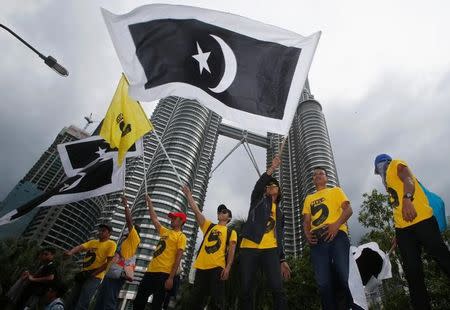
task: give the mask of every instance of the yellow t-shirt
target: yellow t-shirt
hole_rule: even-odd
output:
[[[311,230],[313,231],[329,224],[336,222],[342,214],[343,210],[341,206],[343,202],[349,201],[349,200],[341,188],[337,187],[326,188],[309,195],[305,199],[302,214],[311,214]],[[339,227],[338,229],[348,233],[348,228],[346,222]]]
[[[186,246],[186,238],[185,234],[180,231],[175,231],[162,226],[159,232],[160,238],[159,242],[153,254],[153,258],[149,264],[146,272],[155,272],[170,273],[175,262],[176,254],[179,249],[184,251]]]
[[[87,250],[83,262],[83,271],[91,270],[96,269],[100,267],[107,262],[107,258],[113,258],[116,250],[116,243],[111,240],[107,240],[102,242],[98,240],[91,240],[81,245]],[[104,271],[96,275],[96,278],[103,279],[104,275],[105,275],[105,271]]]
[[[208,269],[219,267],[225,268],[226,263],[225,258],[225,254],[227,231],[227,226],[216,224],[204,237],[205,239],[199,253],[194,265],[194,268],[203,270]],[[204,234],[212,222],[208,220],[206,220],[201,228],[202,232]],[[229,242],[237,242],[237,236],[236,231],[232,230]]]
[[[240,248],[266,249],[275,248],[277,247],[277,242],[275,234],[276,218],[276,204],[272,202],[271,214],[268,221],[266,225],[266,229],[262,239],[260,243],[258,244],[248,239],[244,238],[243,237]]]
[[[413,204],[417,214],[417,217],[411,222],[405,222],[402,216],[403,196],[404,196],[403,183],[397,173],[398,165],[401,164],[407,167],[407,164],[400,160],[392,160],[387,169],[386,174],[386,179],[387,191],[389,195],[389,201],[393,209],[394,223],[396,228],[404,228],[415,224],[426,219],[430,218],[433,214],[432,208],[430,206],[425,193],[424,193],[415,176],[413,176],[414,184],[415,187]]]
[[[130,258],[135,255],[138,246],[140,242],[140,238],[134,226],[133,226],[132,230],[129,233],[126,239],[122,241],[121,245],[120,246],[120,253],[122,257],[126,260]]]

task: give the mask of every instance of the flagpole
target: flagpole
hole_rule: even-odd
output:
[[[124,158],[123,165],[124,165],[123,172],[123,177],[124,185],[123,192],[123,196],[125,196],[126,188],[126,158]]]
[[[144,179],[144,183],[146,197],[148,194],[147,186],[146,171],[146,166],[144,157],[144,153],[143,151],[142,158],[143,163]]]
[[[156,132],[156,130],[153,130],[153,134],[154,133],[157,140],[162,149],[166,156],[176,175],[178,179],[180,185],[184,185],[184,184],[181,179],[178,173],[169,156],[158,135]]]
[[[284,136],[280,147],[279,154],[278,154],[281,159],[283,152],[283,151],[288,138],[288,135]]]

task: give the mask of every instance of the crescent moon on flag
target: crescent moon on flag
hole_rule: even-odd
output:
[[[228,89],[234,80],[237,72],[237,63],[236,58],[232,50],[220,37],[210,34],[210,36],[214,38],[219,44],[222,50],[224,58],[225,63],[225,67],[224,72],[222,79],[215,88],[208,88],[213,92],[217,93],[221,93]]]

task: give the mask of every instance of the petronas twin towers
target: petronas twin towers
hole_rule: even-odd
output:
[[[176,176],[168,160],[153,134],[149,134],[144,137],[144,158],[127,159],[126,194],[130,203],[134,220],[141,228],[141,242],[137,256],[136,281],[126,287],[121,293],[122,307],[126,306],[128,300],[133,298],[136,292],[138,283],[146,269],[159,238],[154,228],[150,223],[144,195],[146,191],[151,195],[157,213],[162,222],[169,225],[167,214],[174,211],[187,212],[188,218],[183,230],[189,240],[183,259],[183,268],[186,275],[192,264],[198,227],[192,212],[186,209],[187,204]],[[301,213],[304,197],[313,191],[312,176],[312,168],[319,165],[328,169],[330,185],[339,185],[326,123],[320,104],[314,100],[306,84],[282,157],[283,163],[276,176],[280,181],[283,194],[282,206],[285,216],[286,254],[291,255],[298,255],[302,250],[304,243],[301,227],[302,218]],[[161,101],[157,106],[151,119],[157,133],[183,182],[189,184],[198,205],[202,210],[208,186],[209,177],[219,135],[242,139],[242,130],[221,124],[221,117],[194,101],[175,97],[169,97]],[[119,194],[110,198],[109,204],[102,213],[100,221],[110,221],[114,228],[114,239],[118,239],[125,222],[123,209],[120,205]],[[267,166],[271,161],[274,155],[279,152],[279,147],[282,136],[275,134],[261,136],[250,134],[247,142],[267,148]]]

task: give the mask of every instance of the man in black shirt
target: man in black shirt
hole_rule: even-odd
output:
[[[54,261],[55,249],[48,247],[41,250],[39,257],[40,264],[37,270],[31,273],[26,270],[21,276],[26,279],[28,283],[25,288],[20,299],[18,307],[20,309],[24,306],[33,306],[37,304],[47,290],[50,283],[56,279],[56,265]]]

